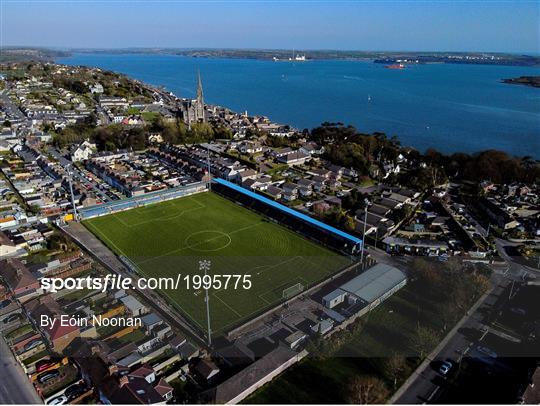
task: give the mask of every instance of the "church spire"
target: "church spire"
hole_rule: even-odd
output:
[[[200,105],[204,105],[203,92],[202,82],[200,72],[200,70],[198,70],[198,77],[197,96],[197,101]]]

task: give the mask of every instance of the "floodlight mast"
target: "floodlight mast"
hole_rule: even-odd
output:
[[[209,145],[207,145],[207,167],[208,185],[208,189],[211,190],[211,173],[210,156],[210,152]]]
[[[73,188],[72,181],[72,171],[71,164],[66,167],[68,176],[68,181],[70,190],[72,206],[73,208],[73,212],[74,220],[77,221],[78,219],[78,215],[75,203]]]
[[[364,218],[363,231],[361,247],[361,255],[360,253],[361,258],[360,260],[361,266],[363,266],[364,256],[364,251],[365,239],[366,229],[367,215],[369,202],[366,198],[364,201],[365,206],[364,209]]]
[[[205,288],[205,302],[206,306],[207,324],[207,344],[210,348],[212,344],[211,337],[211,324],[210,313],[209,294],[209,290],[211,284],[207,284],[207,288]],[[210,270],[211,262],[207,260],[203,260],[199,262],[199,270],[204,270],[203,284],[207,280],[206,275],[207,277],[207,271]]]

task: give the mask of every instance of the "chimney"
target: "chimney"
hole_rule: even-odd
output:
[[[118,366],[115,364],[111,364],[111,366],[110,364],[108,368],[109,370],[109,374],[112,375],[117,373],[118,371]]]
[[[122,376],[119,381],[119,384],[121,388],[125,386],[125,385],[129,383],[129,379],[127,375],[123,376]]]

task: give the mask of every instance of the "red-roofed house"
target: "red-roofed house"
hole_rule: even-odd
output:
[[[171,399],[173,395],[173,388],[162,378],[154,388],[156,392],[160,394],[165,401],[167,401]]]
[[[6,281],[12,291],[14,296],[22,302],[28,301],[33,297],[39,294],[40,285],[38,281],[21,261],[15,258],[10,258],[0,262],[0,274]]]
[[[42,297],[33,299],[25,306],[31,316],[48,338],[55,352],[61,353],[63,349],[67,347],[75,338],[80,337],[80,329],[78,326],[66,325],[62,325],[61,320],[61,316],[64,314],[59,305],[50,295],[47,295]],[[43,316],[46,316],[55,320],[54,325],[43,325],[41,321]]]
[[[64,326],[60,324],[60,320],[58,317],[56,322],[53,327],[43,329],[45,333],[48,337],[52,344],[54,351],[59,352],[59,353],[71,343],[75,338],[80,337],[80,331],[79,327],[75,326]]]
[[[156,379],[155,371],[147,365],[143,365],[138,368],[130,373],[129,374],[130,377],[136,377],[145,379],[148,383],[153,383]]]

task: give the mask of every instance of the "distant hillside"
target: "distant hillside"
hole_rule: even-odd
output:
[[[68,56],[70,52],[52,50],[43,48],[17,47],[8,47],[2,49],[0,56],[0,63],[6,63],[30,61],[53,61],[57,57]]]
[[[126,54],[163,54],[193,57],[258,59],[271,60],[275,58],[281,60],[288,60],[298,55],[305,56],[307,60],[373,60],[379,63],[391,64],[402,61],[406,63],[440,63],[463,64],[507,65],[518,66],[540,66],[540,57],[536,56],[499,53],[467,52],[394,52],[380,51],[314,50],[270,49],[239,49],[227,48],[223,49],[167,48],[126,48],[124,49],[73,49],[72,52],[83,53]]]

